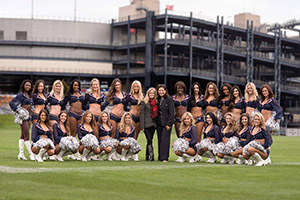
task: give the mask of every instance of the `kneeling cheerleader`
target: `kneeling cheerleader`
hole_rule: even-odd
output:
[[[220,163],[224,164],[228,163],[229,164],[234,164],[235,160],[235,158],[231,156],[230,155],[231,152],[235,151],[240,148],[239,140],[237,136],[237,130],[236,121],[233,115],[233,113],[229,112],[224,115],[226,124],[221,130],[222,140],[223,141],[217,144],[216,152],[217,156],[221,159]]]
[[[262,166],[267,164],[271,164],[271,161],[269,156],[270,152],[270,146],[271,146],[273,142],[272,137],[268,128],[266,128],[265,121],[263,115],[260,113],[255,113],[253,119],[253,125],[254,125],[251,130],[249,136],[247,140],[248,144],[244,146],[243,153],[243,158],[247,160],[251,158],[256,164],[255,166]]]
[[[190,164],[191,163],[195,162],[194,156],[197,154],[197,150],[195,146],[197,142],[197,131],[195,125],[195,121],[193,115],[189,112],[185,112],[182,116],[180,125],[179,130],[179,138],[173,143],[173,147],[172,147],[175,154],[182,158],[178,161],[181,162],[185,162],[188,157],[189,159]]]
[[[197,151],[199,155],[204,156],[209,158],[207,162],[210,163],[215,163],[217,160],[215,155],[214,152],[216,152],[216,146],[220,141],[221,143],[221,135],[219,126],[217,122],[217,118],[215,116],[212,112],[210,112],[205,115],[207,125],[205,126],[204,131],[204,138],[201,142],[196,144]]]
[[[119,160],[118,155],[115,158],[114,156],[116,152],[116,147],[117,149],[119,141],[111,137],[112,133],[112,126],[109,122],[110,118],[109,117],[109,113],[106,111],[102,111],[100,114],[99,118],[98,129],[99,136],[100,150],[101,152],[99,156],[99,160],[103,162],[103,158],[102,158],[105,154],[107,155],[106,158],[108,161]]]
[[[47,154],[49,156],[50,156],[54,155],[55,151],[54,150],[55,148],[52,139],[52,128],[49,121],[49,116],[47,111],[43,109],[42,109],[39,113],[37,122],[33,124],[31,136],[31,139],[33,143],[32,146],[32,152],[36,154],[37,154],[36,159],[39,162],[43,162],[43,156]]]
[[[58,123],[53,124],[53,130],[54,140],[55,146],[56,160],[59,161],[63,162],[64,161],[62,157],[65,155],[71,155],[76,153],[79,147],[79,143],[75,137],[71,136],[70,131],[70,127],[68,121],[68,114],[66,111],[62,111],[58,116]]]
[[[96,122],[93,115],[90,111],[86,111],[83,116],[83,123],[78,125],[77,128],[77,132],[80,143],[79,151],[82,155],[81,160],[85,162],[91,159],[97,159],[93,157],[101,152],[100,151],[98,140],[97,138],[98,134],[98,131]]]
[[[131,158],[135,161],[138,161],[138,152],[142,150],[141,146],[140,146],[134,138],[135,138],[135,128],[132,124],[132,117],[130,113],[129,112],[125,112],[122,117],[119,125],[116,130],[116,137],[119,141],[119,147],[117,148],[117,152],[122,155],[121,156],[121,160],[124,161],[128,161],[129,158]]]

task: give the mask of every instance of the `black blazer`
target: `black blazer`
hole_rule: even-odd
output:
[[[174,102],[171,96],[169,96],[163,100],[162,103],[158,102],[158,125],[165,127],[166,126],[172,127],[172,126],[174,122]]]
[[[152,107],[149,102],[146,105],[144,101],[141,102],[140,113],[140,127],[141,129],[148,128],[152,126],[154,126],[156,129],[156,124],[157,118],[153,119],[152,118]]]

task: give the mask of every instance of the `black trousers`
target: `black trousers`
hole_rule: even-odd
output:
[[[147,145],[152,145],[153,137],[154,136],[155,128],[154,126],[150,126],[152,127],[145,128],[144,131],[147,141]]]
[[[160,161],[164,161],[164,160],[168,161],[169,156],[170,142],[171,129],[169,130],[166,129],[166,128],[159,125],[157,126],[158,142],[158,149],[159,153],[158,160]]]

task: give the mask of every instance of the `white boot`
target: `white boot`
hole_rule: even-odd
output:
[[[270,154],[265,161],[265,165],[271,164]]]
[[[64,161],[62,157],[63,157],[63,155],[68,151],[64,150],[59,150],[61,151],[57,154],[59,155],[56,155],[56,160],[62,162]]]
[[[35,160],[35,156],[31,149],[31,144],[29,140],[27,141],[24,142],[24,143],[27,149],[29,154],[30,154],[30,160],[34,161]]]
[[[27,159],[24,154],[24,140],[23,139],[19,139],[19,149],[18,160],[27,160]]]
[[[211,151],[208,151],[206,152],[209,157],[209,160],[206,162],[211,163],[216,163],[217,160],[216,157]]]
[[[36,157],[36,161],[41,162],[43,162],[43,157],[47,150],[48,149],[42,148],[41,148],[37,156]]]
[[[80,161],[82,159],[80,154],[78,153],[80,152],[77,152],[74,157],[77,158],[75,159]]]
[[[113,161],[114,159],[114,153],[116,153],[112,151],[106,155],[106,160],[109,161]]]
[[[56,160],[56,155],[53,155],[48,157],[50,161],[51,160]]]
[[[122,149],[121,158],[120,156],[121,161],[128,161],[128,157],[127,159],[126,155],[128,151],[129,150]]]
[[[103,161],[103,156],[105,155],[105,151],[104,150],[99,154],[98,159],[99,161]]]
[[[227,162],[225,158],[222,158],[220,161],[221,164],[227,164]]]
[[[227,162],[226,163],[230,164],[234,164],[235,162],[235,158],[231,156],[227,155],[224,155],[224,157]]]
[[[256,161],[256,165],[254,166],[264,166],[265,164],[265,162],[264,161],[258,153],[256,153],[252,156]]]
[[[87,156],[87,159],[88,161],[93,160],[98,160],[98,158],[92,150]]]
[[[245,164],[245,160],[242,155],[239,155],[237,162],[238,166],[239,165]]]
[[[194,162],[193,156],[187,155],[189,154],[184,153],[182,157],[185,159],[189,159],[189,162],[192,163]]]
[[[132,158],[133,158],[134,161],[139,161],[138,156],[138,154],[133,154]]]
[[[120,157],[119,157],[118,153],[117,153],[115,148],[112,149],[112,153],[111,157],[113,160],[120,161]]]
[[[90,150],[89,150],[85,148],[84,147],[83,152],[81,158],[81,159],[83,162],[87,162],[87,156],[90,152]]]
[[[201,162],[202,161],[202,157],[198,154],[196,152],[196,155],[194,157],[194,161],[197,162]]]
[[[133,156],[134,155],[129,149],[125,157],[125,160],[126,158],[129,162],[129,160],[133,160],[134,159]]]

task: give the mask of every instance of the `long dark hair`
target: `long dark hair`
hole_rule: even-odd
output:
[[[205,116],[209,115],[212,119],[213,123],[213,125],[218,125],[218,121],[216,117],[212,112],[208,112]]]
[[[89,111],[86,111],[83,115],[82,119],[82,123],[83,125],[86,121],[86,118],[88,114],[91,114],[92,118],[91,122],[89,123],[92,128],[94,132],[94,135],[98,137],[98,130],[96,121],[94,115],[90,112],[92,111],[87,110]]]
[[[50,124],[49,115],[48,111],[44,109],[42,109],[39,113],[38,118],[38,122],[42,122],[41,121],[40,117],[42,113],[45,113],[46,115],[46,119],[44,123],[45,123],[45,124],[48,128],[48,130],[49,128],[52,133],[53,131],[53,130]]]
[[[33,89],[33,93],[39,94],[38,93],[38,87],[40,83],[43,83],[44,87],[43,91],[42,92],[44,95],[45,93],[45,84],[44,80],[39,79],[39,80],[36,81]]]
[[[120,79],[116,78],[112,81],[112,82],[109,88],[109,91],[108,92],[106,101],[110,103],[111,103],[112,100],[115,95],[116,92],[115,87],[116,83],[119,82],[122,86],[122,83]]]
[[[235,98],[233,94],[234,89],[237,89],[239,93],[239,97],[242,98],[242,94],[240,89],[239,86],[235,85],[231,88],[230,92],[229,105],[229,110],[232,110],[234,106],[235,102]]]
[[[23,92],[25,92],[24,85],[25,87],[25,83],[29,82],[31,85],[31,87],[29,91],[28,90],[28,95],[31,96],[33,87],[33,84],[31,80],[27,79],[26,79],[24,80],[23,80],[20,86],[19,92],[25,93]]]
[[[197,85],[199,88],[199,99],[202,94],[202,90],[201,85],[197,82],[196,82],[194,83],[193,84],[191,88],[191,90],[190,103],[193,108],[196,104],[196,102],[194,90],[194,86]]]
[[[74,94],[74,91],[73,86],[76,81],[79,85],[79,91],[81,91],[81,84],[79,80],[76,79],[74,80],[70,83],[68,92],[67,92],[66,96],[69,97]]]
[[[69,118],[67,111],[61,111],[58,116],[58,121],[60,124],[60,116],[64,113],[65,113],[67,117],[65,122],[63,123],[65,127],[67,134],[68,135],[70,135],[70,131]]]
[[[157,92],[158,93],[158,89],[160,88],[164,88],[164,89],[166,92],[164,96],[163,97],[163,98],[167,98],[169,96],[167,87],[163,84],[158,84],[156,88]],[[157,96],[158,103],[160,101],[161,97],[159,94]]]
[[[239,128],[238,126],[239,130],[237,131],[241,131],[244,127],[244,125],[242,123],[242,119],[243,117],[247,117],[248,121],[247,126],[251,126],[251,121],[250,117],[248,113],[243,113],[242,115],[241,113],[239,124]]]
[[[219,103],[220,99],[220,97],[218,89],[215,83],[211,82],[209,82],[208,84],[207,82],[205,93],[204,95],[203,106],[206,100],[207,100],[210,95],[208,91],[209,86],[211,85],[213,86],[215,91],[213,92],[215,92],[214,96],[217,102]]]
[[[225,93],[224,95],[223,88],[226,87],[227,87],[229,91],[229,96],[230,94],[230,92],[232,88],[231,84],[224,82],[226,83],[223,83],[220,89],[220,99],[223,100],[221,99],[225,98]]]
[[[261,101],[264,101],[265,98],[263,94],[262,93],[262,89],[265,88],[267,89],[269,93],[268,98],[269,96],[269,99],[274,97],[274,94],[271,88],[268,84],[265,84],[261,86],[259,93],[261,97]]]

